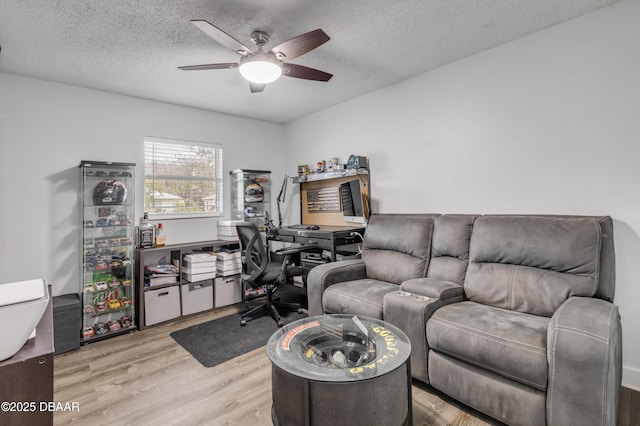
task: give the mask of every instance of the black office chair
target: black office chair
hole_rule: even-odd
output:
[[[291,266],[291,256],[306,249],[302,247],[282,250],[276,252],[283,257],[283,263],[269,261],[259,229],[254,223],[243,222],[236,224],[241,250],[243,269],[241,277],[244,282],[253,288],[257,289],[266,287],[265,300],[259,305],[247,310],[241,314],[241,325],[245,326],[248,321],[267,314],[271,315],[280,328],[283,324],[277,308],[303,313],[300,304],[294,303],[286,303],[274,300],[274,293],[279,285],[285,283],[294,276],[302,274],[302,268]]]

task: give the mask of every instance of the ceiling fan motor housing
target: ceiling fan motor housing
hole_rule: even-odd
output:
[[[244,78],[254,83],[264,84],[272,82],[279,78],[282,73],[282,62],[270,53],[258,52],[254,54],[242,57],[239,62],[239,71]]]

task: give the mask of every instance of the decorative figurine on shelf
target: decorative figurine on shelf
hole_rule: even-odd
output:
[[[320,173],[325,172],[326,170],[326,161],[324,160],[317,162],[317,166],[316,171]]]
[[[327,169],[330,171],[335,171],[339,170],[339,158],[337,157],[333,157],[329,160],[329,164]]]
[[[309,166],[305,164],[302,164],[298,165],[298,175],[301,176],[306,176],[310,174],[311,174],[311,172]]]

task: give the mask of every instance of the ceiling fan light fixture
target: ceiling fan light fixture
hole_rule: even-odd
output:
[[[282,74],[282,65],[280,61],[268,54],[264,53],[258,53],[241,59],[239,69],[239,71],[244,78],[251,82],[259,84],[264,84],[272,82],[278,79]]]

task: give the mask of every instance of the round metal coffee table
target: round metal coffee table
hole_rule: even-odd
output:
[[[410,360],[411,347],[408,337],[399,329],[380,320],[361,316],[345,315],[325,315],[302,319],[282,327],[270,337],[267,346],[267,353],[272,362],[272,419],[276,426],[325,425],[347,424],[352,425],[412,425],[412,406]]]

